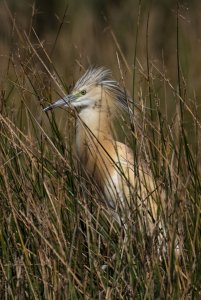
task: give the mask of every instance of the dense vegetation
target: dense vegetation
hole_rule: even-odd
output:
[[[189,9],[172,1],[166,6],[166,1],[161,1],[161,5],[150,6],[150,2],[120,1],[85,1],[75,1],[65,8],[60,4],[62,12],[54,22],[56,29],[48,26],[48,21],[38,20],[37,1],[35,6],[22,6],[11,1],[11,6],[1,4],[4,18],[8,22],[2,27],[1,50],[0,155],[0,299],[193,299],[201,299],[201,221],[200,217],[201,201],[201,154],[200,85],[199,50],[199,33],[196,8],[197,2],[193,0]],[[125,85],[141,109],[143,118],[143,137],[146,141],[146,152],[149,163],[156,180],[162,182],[166,194],[173,207],[172,214],[164,221],[167,232],[168,251],[159,253],[150,244],[146,233],[128,226],[127,240],[124,235],[124,231],[111,216],[111,212],[104,206],[102,193],[82,168],[74,153],[73,144],[75,121],[71,111],[60,110],[45,115],[41,109],[64,92],[68,92],[70,87],[90,63],[112,68],[115,78]],[[132,117],[125,120],[123,130],[128,136],[136,156],[140,154],[140,141],[142,137],[138,135],[137,143],[132,143],[132,138],[136,137]],[[179,258],[174,253],[175,234],[180,231],[182,243]],[[160,23],[162,29],[156,29]]]

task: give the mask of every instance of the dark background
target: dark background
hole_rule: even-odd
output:
[[[199,0],[178,2],[173,0],[147,1],[127,0],[97,0],[49,1],[40,0],[34,1],[27,1],[23,0],[17,1],[0,1],[0,16],[1,20],[0,35],[0,82],[5,84],[7,77],[7,67],[10,53],[16,54],[22,48],[27,46],[21,46],[13,24],[17,24],[19,30],[22,35],[26,32],[33,44],[37,46],[38,42],[33,32],[33,28],[43,44],[55,67],[64,82],[69,85],[80,76],[80,69],[86,68],[90,65],[102,65],[111,69],[116,79],[120,80],[118,56],[128,90],[132,93],[133,81],[133,68],[135,53],[137,60],[135,64],[136,71],[135,78],[135,98],[143,86],[143,82],[147,73],[147,60],[148,60],[152,77],[157,79],[159,73],[155,67],[167,78],[176,90],[178,85],[178,60],[177,53],[179,53],[180,70],[183,83],[190,99],[198,101],[201,93],[200,83],[201,77],[200,67],[201,63],[201,4]],[[164,100],[164,90],[159,81],[156,83],[162,107]],[[174,108],[173,99],[168,99],[170,106]],[[177,24],[177,10],[178,12],[178,27]],[[177,38],[178,30],[179,41]]]

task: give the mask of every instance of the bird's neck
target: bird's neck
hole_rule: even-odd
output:
[[[101,180],[101,174],[102,164],[108,164],[108,157],[106,154],[106,150],[108,153],[111,147],[113,150],[112,141],[113,132],[112,121],[112,113],[114,113],[114,109],[112,105],[112,102],[106,101],[102,98],[100,102],[96,102],[96,104],[82,109],[79,114],[79,118],[77,119],[76,138],[76,150],[80,160],[85,167],[89,174],[93,173],[97,181]]]
[[[77,119],[76,138],[76,150],[79,158],[85,168],[86,171],[94,177],[97,183],[101,185],[101,183],[103,180],[104,166],[108,164],[108,168],[112,165],[106,153],[114,152],[112,141],[113,130],[112,129],[112,122],[111,109],[113,108],[106,105],[93,105],[95,106],[90,106],[81,110],[79,114],[79,118]]]
[[[99,105],[99,104],[91,106],[88,107],[83,109],[79,114],[80,119],[79,122],[83,122],[82,126],[86,126],[93,135],[97,138],[100,136],[104,136],[108,137],[112,136],[113,131],[112,126],[112,112],[113,108],[112,105],[109,105],[105,103]]]

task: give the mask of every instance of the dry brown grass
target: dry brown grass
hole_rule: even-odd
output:
[[[47,56],[48,51],[34,34],[22,30],[12,15],[10,19],[13,30],[10,34],[13,42],[9,48],[5,48],[3,57],[2,72],[0,130],[1,134],[0,153],[0,220],[2,225],[0,229],[0,290],[2,299],[169,299],[199,299],[201,290],[200,281],[201,274],[200,235],[201,226],[200,215],[201,192],[200,177],[200,134],[199,104],[196,100],[199,94],[198,82],[193,79],[201,77],[195,65],[199,63],[199,58],[194,55],[192,64],[188,48],[193,38],[196,45],[198,40],[187,21],[178,28],[188,27],[191,36],[185,31],[180,32],[177,38],[181,40],[186,36],[187,44],[185,49],[178,43],[170,44],[167,51],[178,53],[177,64],[172,64],[168,72],[154,61],[149,52],[142,52],[142,37],[146,42],[146,14],[141,14],[137,44],[138,49],[135,61],[135,96],[143,110],[144,128],[150,128],[147,152],[155,178],[162,182],[166,193],[174,204],[172,214],[164,220],[168,235],[168,252],[159,255],[142,230],[132,230],[136,220],[128,220],[128,225],[126,244],[123,230],[111,217],[110,213],[101,202],[102,196],[96,185],[88,178],[74,158],[72,146],[74,122],[70,112],[58,111],[48,116],[42,114],[42,107],[67,88],[62,82],[61,78],[67,78],[66,82],[72,82],[72,77],[68,74],[78,74],[77,61],[81,65],[86,65],[88,58],[94,56],[90,61],[112,66],[117,79],[123,68],[124,81],[132,83],[133,79],[132,65],[134,49],[130,48],[129,53],[124,54],[122,45],[118,38],[118,28],[114,29],[116,39],[112,38],[110,29],[102,35],[94,51],[95,39],[91,39],[91,32],[87,31],[89,44],[83,49],[83,40],[77,44],[78,53],[74,53],[76,62],[72,62],[73,41],[63,33],[59,37],[54,58]],[[180,260],[175,257],[173,244],[179,224],[182,228],[183,242]],[[75,25],[77,16],[71,26],[75,32],[73,36],[83,39],[81,18],[79,29]],[[128,34],[124,43],[134,44],[132,36]],[[186,70],[182,63],[184,53],[189,67]],[[172,109],[169,105],[170,98],[174,104],[174,114],[168,114]],[[158,13],[157,9],[150,15],[153,20]],[[177,78],[178,89],[171,78]],[[60,70],[62,75],[60,79],[55,68]],[[118,54],[121,68],[115,55]],[[92,14],[87,20],[91,24]],[[151,105],[153,110],[145,109]],[[154,25],[150,23],[149,31]],[[149,66],[147,73],[146,61]],[[77,54],[82,52],[82,58]],[[106,270],[101,267],[107,265]],[[117,12],[116,18],[120,18]]]

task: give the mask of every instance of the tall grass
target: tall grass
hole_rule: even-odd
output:
[[[111,212],[104,204],[104,197],[98,187],[83,169],[76,157],[73,146],[74,128],[74,119],[71,111],[56,111],[47,115],[42,112],[42,107],[56,97],[56,92],[62,95],[65,87],[43,45],[35,36],[35,43],[30,40],[29,35],[23,34],[15,27],[18,38],[17,51],[11,51],[8,61],[6,86],[1,91],[1,103],[0,184],[1,206],[0,251],[0,289],[1,299],[186,299],[190,298],[199,299],[201,295],[201,253],[200,220],[201,198],[200,167],[200,135],[201,125],[197,113],[197,107],[188,96],[184,77],[181,85],[181,74],[179,42],[177,48],[178,67],[179,91],[175,89],[166,76],[165,72],[161,72],[150,60],[147,52],[148,75],[137,62],[137,57],[134,58],[136,70],[141,77],[138,98],[142,116],[143,141],[146,145],[146,157],[154,175],[155,180],[162,185],[167,198],[172,203],[169,215],[164,212],[164,222],[167,235],[167,251],[158,253],[146,235],[146,228],[137,230],[137,224],[134,219],[128,219],[127,237],[125,240],[124,231],[112,217]],[[166,93],[175,100],[175,117],[171,118],[161,112],[160,102]],[[136,122],[132,118],[124,124],[125,133],[137,136],[135,156],[140,155],[141,136],[134,131],[132,124]],[[174,245],[177,234],[181,242],[179,258],[175,254]],[[185,125],[186,115],[192,121],[191,137]],[[133,223],[136,227],[133,233]],[[194,143],[192,147],[192,135]]]

